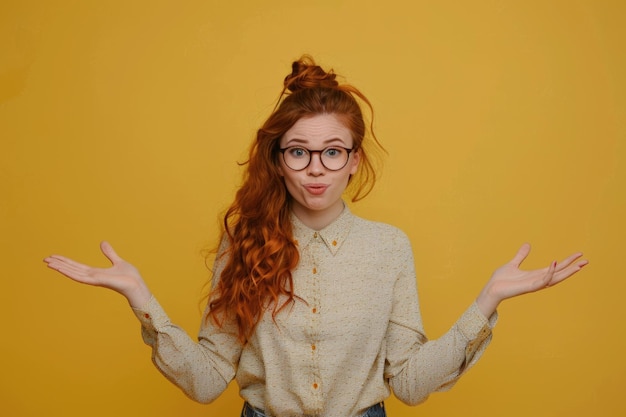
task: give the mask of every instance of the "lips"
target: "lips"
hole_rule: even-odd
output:
[[[307,184],[309,185],[304,185],[304,187],[310,194],[315,195],[319,195],[323,194],[328,187],[328,185],[320,184]]]

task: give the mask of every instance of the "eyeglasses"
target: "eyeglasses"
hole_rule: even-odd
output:
[[[338,171],[345,167],[348,161],[350,153],[354,149],[335,146],[330,146],[320,150],[312,150],[304,148],[300,146],[293,146],[279,149],[283,156],[283,160],[287,167],[295,171],[299,171],[303,170],[309,166],[313,154],[318,153],[322,164],[325,168],[331,171]]]

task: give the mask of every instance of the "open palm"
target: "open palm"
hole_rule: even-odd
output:
[[[512,260],[497,269],[477,299],[480,308],[486,315],[490,315],[501,301],[520,295],[540,290],[560,283],[574,274],[587,264],[588,260],[581,260],[582,253],[574,253],[560,262],[554,262],[548,267],[527,271],[519,268],[530,252],[530,245],[525,243],[518,251]]]
[[[133,306],[140,306],[147,302],[150,297],[150,293],[137,269],[131,264],[121,258],[117,254],[108,242],[102,242],[100,246],[103,253],[113,265],[108,268],[102,268],[92,267],[75,261],[66,257],[58,255],[52,255],[44,259],[48,267],[70,278],[75,281],[85,284],[107,288],[115,291],[125,296]]]

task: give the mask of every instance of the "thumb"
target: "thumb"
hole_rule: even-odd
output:
[[[519,267],[524,260],[525,260],[529,253],[530,253],[531,247],[529,243],[524,243],[520,248],[517,253],[511,261],[512,262],[509,262],[517,267]]]
[[[114,264],[118,263],[124,260],[120,257],[119,257],[111,245],[106,241],[102,241],[100,245],[101,250],[104,255],[110,260],[112,264]]]

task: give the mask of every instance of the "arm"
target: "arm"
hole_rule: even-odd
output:
[[[215,400],[226,388],[230,381],[234,378],[241,351],[241,345],[237,339],[236,328],[228,324],[220,328],[207,320],[206,314],[203,318],[198,342],[191,339],[184,330],[170,322],[169,318],[156,299],[153,296],[145,306],[139,309],[133,309],[142,326],[142,335],[144,342],[152,348],[152,361],[160,372],[169,380],[177,386],[190,398],[201,403],[209,403]]]
[[[107,288],[116,291],[126,298],[142,325],[142,335],[145,343],[152,347],[152,360],[160,371],[172,382],[178,386],[191,398],[200,402],[211,402],[221,394],[234,376],[241,349],[236,337],[227,327],[217,328],[203,319],[199,344],[191,339],[184,330],[171,323],[167,315],[153,296],[135,267],[118,256],[111,246],[105,241],[101,245],[102,252],[112,263],[111,268],[96,268],[85,265],[59,255],[53,255],[44,259],[47,266],[80,283]]]
[[[443,335],[437,339],[428,340],[425,335],[421,318],[414,275],[411,270],[398,276],[394,290],[394,305],[386,336],[387,354],[387,364],[385,373],[396,397],[406,404],[415,405],[425,401],[431,393],[450,389],[462,375],[478,361],[491,339],[491,332],[497,320],[495,313],[487,319],[481,312],[475,302],[461,315],[459,320]]]
[[[424,336],[416,293],[414,273],[411,265],[398,279],[394,293],[394,309],[387,336],[390,385],[399,399],[408,404],[416,404],[425,400],[430,393],[451,388],[462,375],[477,362],[491,339],[491,331],[497,319],[496,308],[502,300],[533,291],[561,282],[582,268],[588,262],[580,259],[581,253],[574,254],[560,263],[553,263],[550,267],[534,271],[520,271],[519,266],[528,254],[530,247],[525,244],[512,260],[494,272],[492,277],[476,300],[448,332],[438,339],[429,341]]]

